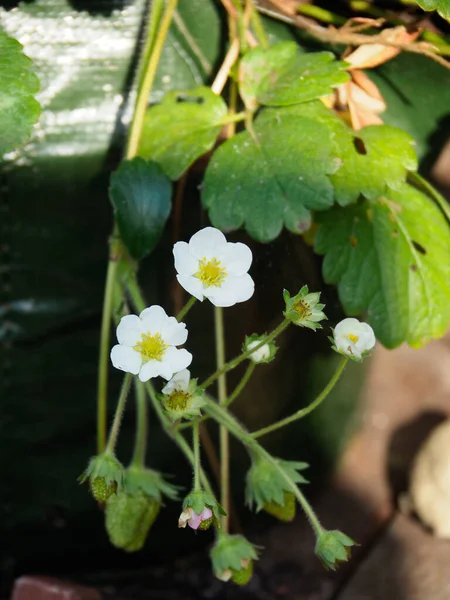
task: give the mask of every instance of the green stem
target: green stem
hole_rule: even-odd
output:
[[[152,51],[164,8],[165,0],[152,0],[149,12],[146,34],[146,42],[142,53],[139,67],[138,84],[138,89],[141,89],[146,70],[146,66],[148,63]]]
[[[285,330],[292,321],[285,319],[269,334],[261,338],[261,342],[256,346],[250,350],[248,350],[225,364],[198,386],[205,389],[207,388],[222,375],[233,369],[249,357],[263,346],[273,340]]]
[[[136,378],[135,382],[137,410],[136,417],[136,436],[133,456],[131,464],[134,466],[143,467],[145,466],[146,449],[147,445],[148,425],[147,402],[145,394],[145,389],[143,383]]]
[[[346,21],[345,18],[330,11],[325,9],[318,6],[307,4],[308,5],[302,4],[297,7],[298,12],[304,15],[315,19],[319,21],[339,26],[343,25]]]
[[[220,448],[220,463],[221,503],[226,515],[222,515],[221,520],[221,527],[224,532],[229,532],[230,490],[229,486],[230,474],[229,437],[228,429],[221,424],[219,428]],[[215,307],[214,317],[215,323],[216,359],[216,364],[219,371],[222,369],[225,363],[225,347],[224,320],[223,309],[220,307]],[[218,376],[218,400],[220,405],[224,405],[227,397],[226,378],[225,372]]]
[[[335,386],[348,362],[348,357],[343,357],[332,378],[322,392],[307,406],[301,409],[289,416],[271,425],[252,433],[251,436],[255,439],[265,435],[291,423],[306,416],[321,404]]]
[[[262,20],[254,4],[253,0],[250,1],[252,5],[251,22],[255,32],[258,40],[262,47],[265,49],[269,48],[269,41],[263,25]]]
[[[145,384],[146,390],[159,420],[165,432],[170,438],[174,440],[180,449],[185,455],[194,468],[195,460],[194,453],[184,438],[182,434],[177,431],[172,427],[170,422],[164,413],[160,403],[156,397],[154,388],[150,381]],[[205,490],[215,497],[213,489],[203,469],[200,466],[200,476],[201,482]]]
[[[235,388],[232,393],[231,393],[223,404],[224,407],[228,407],[240,394],[248,382],[254,371],[256,364],[252,362],[250,362],[243,376],[240,381]]]
[[[210,400],[204,410],[217,421],[227,427],[229,431],[249,449],[251,453],[255,453],[262,459],[268,462],[274,466],[288,484],[306,515],[312,526],[316,536],[320,536],[324,531],[313,509],[301,491],[296,484],[274,458],[249,434],[227,410]]]
[[[215,125],[219,126],[237,122],[245,121],[246,117],[247,119],[247,114],[246,110],[241,112],[227,115],[215,123]]]
[[[148,100],[155,77],[157,69],[164,45],[172,20],[174,12],[177,6],[178,0],[168,0],[165,11],[161,19],[159,29],[148,57],[148,63],[142,78],[142,83],[139,91],[129,135],[126,154],[127,159],[133,158],[137,153],[147,106]],[[149,34],[153,34],[152,29]]]
[[[120,428],[121,421],[125,406],[127,397],[131,382],[133,376],[129,373],[126,373],[123,382],[114,418],[113,424],[111,428],[108,441],[104,453],[107,454],[114,454],[116,444]]]
[[[105,447],[107,430],[107,396],[110,335],[112,311],[113,307],[114,288],[118,265],[118,261],[115,257],[109,259],[104,294],[100,339],[100,347],[98,369],[97,404],[97,450],[98,454],[102,453]]]
[[[193,443],[194,465],[194,490],[199,492],[201,488],[200,483],[200,446],[199,427],[199,423],[195,422],[192,429],[193,431]]]
[[[180,322],[186,315],[190,310],[197,300],[197,298],[193,296],[187,301],[187,302],[181,310],[177,316],[177,321]]]
[[[450,221],[450,206],[447,200],[425,179],[417,172],[408,172],[408,179],[416,183],[434,199],[448,220]]]
[[[129,277],[124,283],[127,291],[137,312],[140,313],[146,308],[146,304],[139,286],[136,275],[132,276],[134,277]]]

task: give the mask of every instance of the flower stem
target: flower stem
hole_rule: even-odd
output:
[[[209,400],[205,410],[220,423],[223,425],[253,453],[256,453],[259,457],[273,465],[279,472],[288,484],[306,515],[316,535],[320,536],[324,530],[312,507],[296,484],[289,476],[275,458],[269,454],[238,422],[228,411],[213,401]]]
[[[258,40],[262,47],[262,48],[267,49],[269,48],[269,41],[263,25],[262,20],[254,4],[253,0],[248,0],[250,3],[252,8],[251,11],[251,22],[254,30],[256,34]]]
[[[253,348],[241,354],[225,364],[198,386],[205,389],[207,388],[222,375],[233,369],[243,361],[247,359],[255,352],[260,349],[260,348],[274,339],[279,335],[290,325],[291,321],[284,319],[269,335],[262,337],[260,343]]]
[[[229,437],[228,429],[221,424],[219,428],[220,446],[220,471],[221,503],[226,515],[222,515],[221,520],[221,527],[224,532],[228,532],[229,528],[230,494],[229,482],[230,474]],[[214,313],[215,327],[216,355],[216,364],[219,371],[222,369],[225,363],[225,346],[224,323],[223,309],[220,307],[215,307]],[[220,405],[224,404],[227,397],[226,378],[225,371],[218,376],[218,400]]]
[[[108,363],[111,321],[113,306],[114,288],[118,265],[118,258],[110,254],[108,266],[104,293],[100,340],[100,348],[98,366],[97,405],[97,450],[99,455],[104,450],[106,442],[107,426],[107,398],[108,376]]]
[[[145,462],[147,443],[148,425],[147,402],[145,394],[145,389],[143,383],[136,378],[135,380],[136,402],[137,407],[136,422],[136,436],[133,456],[131,464],[134,466],[143,467],[145,466]]]
[[[332,378],[324,389],[309,405],[297,411],[291,415],[273,424],[252,433],[251,436],[255,439],[274,431],[304,417],[318,407],[333,389],[340,377],[348,361],[348,357],[343,357]]]
[[[180,322],[186,315],[190,310],[197,300],[197,298],[193,296],[191,296],[191,297],[184,306],[181,310],[177,316],[177,321]]]
[[[146,67],[143,72],[142,83],[139,90],[127,145],[126,158],[129,159],[137,155],[145,115],[147,108],[148,100],[155,77],[157,69],[167,35],[172,21],[173,15],[177,6],[178,0],[168,0],[165,11],[161,19],[158,32],[155,38],[153,28],[149,26],[149,34],[155,39],[149,50],[146,45],[145,51],[147,52],[148,62]],[[158,3],[156,3],[156,11],[158,8]],[[150,15],[150,23],[151,21],[153,15]]]
[[[175,441],[180,449],[186,456],[194,468],[195,460],[194,454],[189,444],[187,443],[182,434],[177,431],[172,427],[170,422],[164,413],[160,403],[156,397],[154,388],[150,381],[145,384],[146,390],[159,420],[166,434]],[[212,487],[204,471],[200,465],[200,479],[204,489],[215,497]]]
[[[252,362],[250,362],[245,372],[240,381],[236,386],[232,393],[228,396],[223,404],[224,407],[228,407],[240,394],[248,382],[254,371],[256,364]]]
[[[132,377],[131,373],[126,373],[123,382],[122,387],[117,405],[113,423],[110,432],[107,445],[104,452],[107,454],[114,454],[116,444],[120,428],[121,421],[125,406],[127,397],[131,382]]]
[[[192,429],[193,433],[193,443],[194,465],[194,487],[195,491],[199,491],[201,489],[200,482],[200,447],[199,426],[198,422],[195,422]]]
[[[408,179],[414,182],[432,197],[436,202],[446,217],[449,222],[450,220],[450,207],[448,202],[432,185],[417,172],[408,172]]]

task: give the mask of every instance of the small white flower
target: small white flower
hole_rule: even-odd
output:
[[[367,323],[361,322],[354,318],[346,318],[337,324],[334,330],[334,341],[337,351],[343,354],[357,359],[361,359],[363,355],[371,350],[375,345],[376,341],[373,329]]]
[[[183,369],[183,370],[175,374],[165,386],[162,390],[162,393],[168,395],[175,391],[187,392],[189,387],[190,375],[190,371],[187,369]]]
[[[206,227],[192,236],[189,242],[177,242],[174,246],[173,251],[178,280],[181,286],[193,296],[202,302],[205,296],[216,306],[227,307],[247,300],[254,294],[254,283],[248,272],[252,262],[252,253],[249,247],[241,243],[229,243],[221,231],[211,227]]]
[[[264,344],[263,346],[251,354],[249,359],[256,363],[264,362],[270,357],[271,353],[270,349],[269,344]],[[247,346],[247,350],[251,350],[257,346],[262,342],[258,340],[250,342]]]
[[[177,322],[176,317],[169,317],[161,306],[154,305],[141,312],[139,316],[133,315],[128,315],[122,318],[116,331],[119,344],[114,346],[111,351],[111,361],[116,368],[139,376],[140,380],[144,382],[159,375],[168,381],[174,374],[184,369],[192,363],[192,354],[186,350],[175,347],[185,343],[188,335],[185,324]]]

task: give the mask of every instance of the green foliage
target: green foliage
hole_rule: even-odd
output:
[[[258,558],[257,550],[254,545],[249,542],[246,538],[241,535],[230,535],[222,533],[213,547],[210,554],[214,571],[219,576],[226,570],[231,569],[238,572],[242,569],[242,565],[241,561],[254,560]]]
[[[346,65],[343,61],[336,61],[333,54],[329,52],[307,53],[299,53],[296,42],[283,42],[266,49],[258,47],[248,52],[240,62],[239,73],[239,87],[241,96],[248,108],[253,109],[260,104],[270,106],[281,106],[310,101],[330,93],[332,88],[345,82],[350,78],[344,70]]]
[[[421,346],[431,339],[443,335],[450,319],[450,239],[448,223],[438,207],[424,193],[405,183],[397,190],[390,190],[376,202],[364,201],[356,205],[342,209],[337,208],[319,216],[320,225],[315,242],[315,250],[324,256],[323,275],[326,282],[338,284],[339,297],[347,314],[356,316],[367,310],[368,320],[381,342],[391,349],[405,341],[414,346]]]
[[[124,480],[124,488],[126,492],[133,494],[140,492],[144,492],[147,497],[161,502],[163,496],[167,496],[170,500],[176,500],[178,497],[178,486],[174,486],[165,481],[161,474],[156,471],[136,465],[132,465],[125,471]]]
[[[331,570],[335,571],[339,563],[347,561],[351,551],[351,547],[357,545],[354,541],[340,531],[334,530],[336,531],[324,531],[319,537],[316,544],[315,552],[325,568]]]
[[[435,10],[445,19],[450,19],[450,0],[416,0],[417,4],[425,11],[431,11]]]
[[[223,99],[215,94],[208,87],[199,87],[185,92],[170,92],[164,98],[162,103],[149,109],[146,115],[138,154],[144,158],[153,160],[159,163],[166,174],[173,180],[177,180],[194,161],[212,148],[221,129],[221,121],[227,114],[227,107]]]
[[[22,51],[22,45],[14,39],[7,36],[5,32],[0,29],[0,155],[12,150],[24,142],[29,136],[33,125],[37,122],[40,112],[40,107],[34,96],[39,89],[39,81],[36,75],[31,71],[32,61]]]
[[[148,162],[138,157],[131,160],[122,162],[117,171],[112,174],[109,192],[120,234],[131,255],[138,260],[149,254],[157,244],[160,238],[171,210],[171,182],[164,174],[156,163]]]
[[[249,234],[258,241],[265,242],[272,240],[280,234],[284,224],[291,232],[302,233],[309,229],[311,222],[310,209],[325,210],[333,204],[333,189],[328,176],[338,168],[330,133],[325,126],[310,119],[286,115],[281,111],[272,113],[272,119],[262,118],[256,119],[252,132],[241,132],[223,144],[213,155],[206,172],[202,192],[202,203],[209,211],[209,218],[215,226],[224,230],[236,229],[244,225]]]

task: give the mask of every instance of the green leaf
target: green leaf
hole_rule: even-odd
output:
[[[397,190],[391,190],[377,202],[366,201],[350,207],[334,209],[319,216],[320,225],[315,242],[315,250],[320,254],[324,254],[323,271],[324,280],[328,283],[337,284],[340,299],[347,314],[355,316],[367,310],[368,320],[380,341],[390,349],[405,341],[414,346],[421,346],[431,339],[443,335],[450,321],[450,236],[449,225],[438,207],[424,194],[408,184],[404,184]]]
[[[384,193],[387,186],[396,189],[406,180],[407,170],[417,170],[417,163],[413,139],[406,133],[397,128],[385,125],[365,127],[356,133],[342,121],[334,112],[327,108],[319,100],[281,109],[267,109],[261,114],[261,119],[271,119],[289,115],[311,119],[327,127],[333,143],[334,151],[337,155],[339,168],[335,173],[330,175],[330,180],[334,187],[335,202],[343,206],[356,202],[360,194],[373,201]]]
[[[254,139],[249,132],[239,133],[220,147],[214,154],[207,168],[202,191],[202,201],[213,224],[223,230],[233,230],[245,225],[249,234],[258,241],[267,242],[278,237],[284,224],[293,233],[302,233],[310,227],[311,221],[310,209],[325,210],[333,204],[333,190],[327,175],[334,172],[338,166],[334,156],[330,133],[325,126],[312,120],[288,115],[284,116],[282,111],[272,111],[271,118],[258,118],[254,125]]]
[[[221,129],[221,120],[227,115],[227,107],[223,99],[215,94],[208,87],[199,87],[188,91],[180,92],[171,92],[165,96],[161,104],[151,108],[147,112],[144,123],[142,136],[138,153],[142,157],[158,162],[169,177],[174,180],[178,179],[193,162],[212,148]]]
[[[293,42],[283,42],[266,49],[258,47],[247,53],[241,61],[239,67],[239,87],[241,96],[248,108],[253,109],[260,104],[271,106],[280,106],[306,102],[329,94],[332,88],[345,82],[350,78],[344,70],[346,65],[343,61],[336,61],[333,54],[329,52],[303,53],[299,52],[297,44]]]
[[[39,89],[39,81],[36,75],[31,71],[32,60],[22,53],[22,45],[14,39],[7,36],[5,32],[0,29],[0,155],[12,150],[24,142],[29,136],[33,125],[37,122],[41,108],[33,96]]]
[[[138,157],[128,161],[123,161],[117,171],[112,174],[109,192],[111,202],[113,206],[120,234],[131,255],[138,260],[149,254],[156,245],[160,238],[171,210],[171,182],[162,172],[158,164],[149,162]]]
[[[435,10],[445,19],[450,19],[450,0],[416,0],[417,4],[425,11],[431,11]]]
[[[449,137],[450,115],[450,70],[424,56],[410,54],[405,52],[374,70],[368,70],[367,73],[378,87],[387,104],[387,110],[380,115],[384,122],[397,127],[409,133],[415,139],[417,146],[416,150],[420,160],[422,169],[431,167]]]

